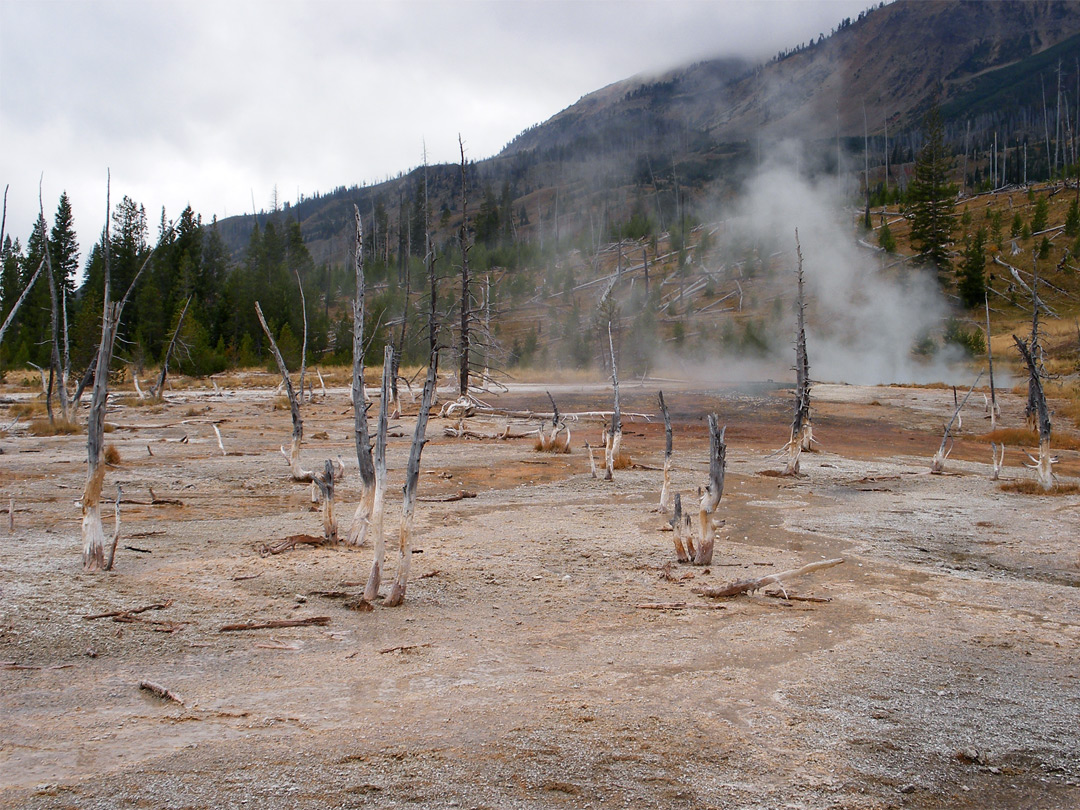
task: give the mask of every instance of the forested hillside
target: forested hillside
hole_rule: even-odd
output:
[[[728,58],[704,62],[659,77],[631,79],[598,91],[517,138],[494,158],[419,168],[381,185],[337,189],[250,216],[204,222],[196,211],[149,213],[126,196],[113,209],[108,243],[114,297],[121,294],[146,262],[121,324],[118,362],[140,369],[157,364],[179,324],[178,370],[197,375],[270,361],[253,305],[259,301],[288,362],[297,363],[306,319],[309,357],[319,363],[347,362],[350,352],[354,203],[362,212],[369,291],[368,358],[377,361],[387,340],[401,340],[405,363],[423,359],[430,295],[424,260],[428,232],[434,246],[438,313],[448,360],[454,354],[459,316],[463,176],[467,202],[471,310],[483,318],[477,361],[508,372],[523,363],[576,368],[604,362],[604,326],[612,319],[634,373],[646,373],[670,347],[686,357],[711,357],[719,347],[753,357],[775,357],[785,348],[793,248],[788,221],[766,235],[747,199],[772,198],[757,209],[788,210],[799,188],[818,189],[828,182],[830,199],[857,210],[841,237],[917,257],[927,252],[910,226],[923,192],[916,184],[917,160],[928,143],[924,112],[940,101],[943,183],[964,201],[937,252],[939,282],[960,313],[980,303],[983,284],[1016,316],[1024,305],[1002,260],[1034,251],[1049,271],[1069,275],[1080,251],[1059,190],[1077,176],[1080,111],[1080,9],[1069,3],[893,3],[851,19],[759,66]],[[99,334],[104,251],[99,237],[73,233],[67,195],[30,235],[4,235],[0,307],[5,318],[48,251],[57,291],[56,328],[76,377],[90,364]],[[52,313],[49,285],[38,281],[0,343],[0,369],[50,366]],[[927,340],[945,340],[944,320]],[[981,239],[984,271],[974,273]],[[1044,198],[1047,216],[1034,217]],[[1068,279],[1050,280],[1068,292]]]

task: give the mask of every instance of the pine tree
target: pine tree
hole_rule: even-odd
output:
[[[57,284],[58,291],[65,291],[70,296],[74,290],[74,282],[79,266],[79,247],[73,225],[72,209],[66,191],[61,194],[54,220],[54,224],[50,234],[50,256]]]
[[[958,272],[959,278],[958,290],[962,303],[967,307],[972,307],[983,303],[985,287],[985,277],[984,272],[986,260],[985,244],[986,240],[986,233],[984,228],[979,228],[974,234],[968,237],[963,263]]]
[[[1080,235],[1080,202],[1074,197],[1068,208],[1064,224],[1064,231],[1067,236],[1075,238]]]
[[[909,189],[912,246],[940,269],[946,269],[949,263],[948,250],[955,227],[954,209],[957,187],[948,181],[949,156],[945,148],[943,127],[939,110],[935,104],[928,113],[924,122],[926,143],[917,156],[914,177]]]
[[[1043,196],[1036,201],[1030,228],[1033,234],[1046,230],[1048,226],[1049,207],[1047,197]]]

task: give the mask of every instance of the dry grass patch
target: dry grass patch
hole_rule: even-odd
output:
[[[992,442],[1015,446],[1036,448],[1039,444],[1039,435],[1036,431],[1025,428],[1001,428],[984,434],[976,438],[988,443]],[[1053,433],[1050,446],[1055,449],[1072,450],[1080,450],[1080,438],[1069,434]]]
[[[1000,484],[999,489],[1004,492],[1028,495],[1058,496],[1080,494],[1080,485],[1074,484],[1056,484],[1048,490],[1043,488],[1035,479],[1024,479]]]
[[[619,470],[628,469],[633,466],[633,461],[629,454],[620,451],[613,461],[613,469]]]
[[[73,435],[82,432],[82,426],[78,423],[60,418],[56,418],[51,422],[46,418],[37,418],[30,421],[28,430],[31,435],[40,436]]]
[[[105,463],[112,466],[118,466],[121,462],[121,454],[115,445],[110,444],[105,446],[103,455]]]
[[[554,454],[569,454],[571,450],[568,439],[565,435],[560,435],[554,441],[548,436],[540,436],[535,439],[534,444],[534,450],[537,452],[546,452]]]
[[[9,408],[9,413],[12,417],[27,418],[37,417],[46,413],[46,407],[43,402],[33,401],[12,404]]]

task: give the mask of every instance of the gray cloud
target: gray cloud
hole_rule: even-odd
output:
[[[670,2],[338,2],[43,2],[0,0],[0,184],[10,183],[8,232],[25,240],[36,216],[38,177],[43,172],[46,213],[50,219],[61,190],[69,191],[84,251],[103,224],[105,168],[112,170],[114,200],[125,194],[145,204],[152,222],[163,205],[173,217],[189,202],[203,217],[233,215],[268,205],[275,185],[282,200],[355,183],[375,182],[419,164],[424,142],[431,162],[455,160],[459,131],[472,158],[491,156],[520,131],[558,112],[586,93],[630,75],[661,70],[708,56],[733,54],[766,56],[823,32],[865,7],[862,0],[748,2],[685,0]]]

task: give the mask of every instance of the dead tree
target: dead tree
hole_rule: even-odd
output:
[[[182,328],[183,323],[191,301],[192,296],[189,296],[181,313],[176,327],[168,345],[167,349],[162,361],[162,366],[157,380],[150,391],[150,396],[152,400],[160,400],[163,394],[164,386],[167,376],[169,363]]]
[[[999,480],[1001,472],[1003,468],[1005,453],[1005,446],[1004,441],[999,447],[995,442],[991,442],[992,454],[992,471],[990,477],[991,480],[995,481]]]
[[[385,604],[388,608],[400,605],[405,597],[412,555],[412,524],[414,514],[421,456],[426,441],[425,437],[428,418],[437,378],[437,352],[433,352],[429,360],[429,367],[421,399],[421,403],[406,469],[406,477],[401,521],[399,531],[399,557],[395,580]]]
[[[313,483],[319,488],[323,507],[323,526],[325,540],[330,543],[338,543],[338,529],[334,509],[336,466],[332,460],[326,459],[323,473],[313,477]]]
[[[663,474],[663,483],[660,496],[659,509],[666,514],[672,509],[672,498],[670,477],[672,466],[672,429],[669,412],[666,405],[662,391],[658,391],[658,397],[659,405],[663,416],[665,428],[665,452]]]
[[[459,242],[462,255],[461,272],[461,285],[458,386],[460,399],[467,399],[469,390],[470,329],[471,307],[470,273],[468,253],[471,248],[468,231],[467,188],[466,166],[463,143],[459,133],[459,145],[461,160],[461,197],[462,217],[459,234]]]
[[[106,198],[107,215],[103,233],[104,281],[102,330],[94,376],[94,384],[87,429],[88,472],[81,503],[83,548],[83,566],[86,571],[104,570],[112,562],[105,559],[104,534],[101,519],[100,502],[104,479],[104,425],[108,393],[109,369],[115,344],[117,330],[123,310],[136,284],[149,263],[157,248],[149,252],[120,301],[114,304],[110,297],[109,231],[110,201],[108,190]],[[161,240],[165,241],[172,227],[162,232]]]
[[[990,409],[991,431],[996,429],[997,420],[1000,415],[999,407],[996,400],[996,393],[994,380],[990,325],[990,318],[988,302],[988,294],[984,288],[984,303],[986,322],[986,342],[987,346],[990,392]]]
[[[391,389],[391,416],[396,417],[400,415],[400,402],[398,385],[400,364],[405,342],[408,319],[409,302],[411,291],[411,273],[405,272],[405,286],[400,328],[394,348],[392,364]]]
[[[1032,306],[1033,311],[1031,336],[1028,346],[1032,357],[1036,364],[1037,368],[1041,368],[1041,357],[1042,353],[1039,332],[1039,308],[1041,304],[1037,291],[1039,282],[1037,262],[1034,251],[1032,257],[1033,261]],[[1033,429],[1037,426],[1038,410],[1038,394],[1036,390],[1036,385],[1041,391],[1041,372],[1034,375],[1029,375],[1028,386],[1028,397],[1025,409],[1025,418],[1029,429]]]
[[[619,386],[616,361],[611,330],[611,324],[609,320],[608,325],[608,333],[613,386],[613,408],[612,419],[609,430],[605,437],[605,453],[606,469],[605,480],[613,480],[613,470],[619,458],[621,450],[622,432]]]
[[[698,518],[701,524],[701,540],[694,555],[694,565],[708,565],[712,562],[713,546],[716,541],[716,532],[725,522],[716,520],[716,510],[724,493],[724,471],[727,464],[727,446],[724,442],[724,432],[728,429],[718,427],[718,421],[715,413],[710,413],[709,418],[709,482],[701,496]]]
[[[676,493],[674,497],[674,504],[672,516],[670,523],[673,533],[673,539],[677,560],[684,563],[694,562],[695,550],[692,535],[691,515],[683,512],[681,494]]]
[[[353,339],[352,394],[355,446],[359,466],[360,488],[360,502],[346,536],[346,543],[358,546],[365,544],[368,525],[372,512],[375,484],[375,472],[368,428],[364,376],[364,323],[366,303],[366,282],[363,265],[363,236],[362,223],[358,206],[354,205],[356,236],[354,259],[355,279],[355,295],[353,303]],[[394,374],[393,349],[384,353],[384,380],[388,371]]]
[[[379,414],[377,419],[373,471],[372,504],[368,522],[373,539],[374,555],[371,571],[366,585],[363,600],[369,603],[377,598],[382,576],[385,554],[385,535],[384,531],[385,499],[387,480],[386,446],[389,409],[389,390],[393,373],[391,360],[393,349],[388,346],[384,348],[384,357]]]
[[[932,460],[930,473],[938,474],[944,471],[945,462],[951,452],[950,435],[953,424],[959,419],[960,412],[982,377],[981,371],[972,385],[963,400],[956,405],[951,418],[944,428],[943,438],[938,450]]]
[[[69,401],[60,356],[60,311],[55,273],[51,260],[48,236],[45,230],[45,223],[40,185],[39,183],[39,220],[42,230],[41,234],[50,294],[50,362],[48,391],[46,393],[46,400],[50,423],[54,422],[51,398],[53,388],[56,387],[61,410],[61,417],[66,421],[69,417]]]
[[[784,475],[796,475],[799,470],[799,458],[802,451],[810,451],[813,439],[810,406],[810,382],[805,330],[805,307],[803,261],[797,230],[796,229],[797,273],[797,294],[796,307],[797,325],[795,369],[796,373],[796,383],[794,415],[789,441],[786,447],[787,453],[787,463],[784,471]]]
[[[19,297],[14,304],[0,327],[0,342],[2,342],[3,337],[38,278],[45,266],[45,258],[43,257],[36,270],[27,283]]]
[[[1053,465],[1058,460],[1050,456],[1051,422],[1042,384],[1042,373],[1032,348],[1018,337],[1012,335],[1029,373],[1029,393],[1034,400],[1039,434],[1039,460],[1032,459],[1039,483],[1045,491],[1051,489],[1054,483]]]
[[[287,454],[283,446],[280,450],[290,464],[292,480],[302,482],[311,482],[313,478],[313,472],[302,468],[300,460],[300,451],[303,435],[303,424],[300,408],[300,402],[293,385],[287,368],[262,312],[260,303],[256,300],[255,307],[259,321],[268,340],[284,384],[289,401],[293,428],[290,450]]]
[[[562,416],[550,391],[545,391],[553,408],[550,433],[545,437],[542,423],[538,430],[539,436],[536,446],[537,450],[556,453],[570,453],[571,433],[570,428]],[[564,438],[560,437],[562,432],[566,434]]]

